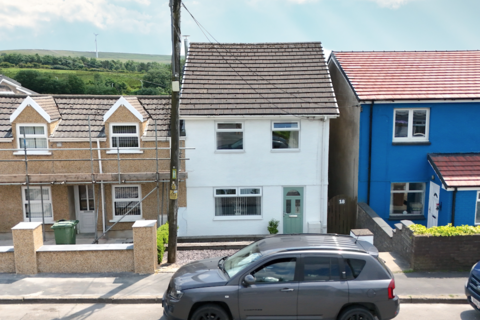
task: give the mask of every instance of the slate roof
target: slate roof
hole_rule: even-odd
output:
[[[334,59],[343,71],[360,100],[442,99],[480,99],[480,50],[475,51],[428,51],[420,52],[416,51],[408,52],[332,52],[330,59]]]
[[[459,154],[429,154],[427,158],[446,187],[480,187],[480,153],[461,153]]]
[[[180,101],[182,116],[202,116],[221,115],[225,116],[260,115],[335,115],[339,114],[321,43],[320,42],[306,43],[213,44],[207,43],[191,43],[187,57]]]
[[[120,96],[99,96],[77,95],[37,95],[31,97],[43,107],[51,108],[55,107],[49,103],[54,102],[61,118],[60,122],[52,137],[55,138],[88,138],[88,116],[90,116],[90,121],[92,134],[92,138],[104,137],[104,130],[103,115],[113,106]],[[148,120],[147,136],[154,137],[154,123],[157,119],[157,125],[158,137],[166,137],[168,134],[169,126],[171,98],[168,96],[138,96],[136,97],[125,97],[129,99],[134,99],[138,101],[136,108],[141,107]],[[0,138],[7,137],[11,137],[11,129],[10,116],[26,97],[17,95],[0,95]]]
[[[52,96],[43,96],[41,97],[36,97],[35,100],[40,107],[49,115],[51,120],[56,120],[60,118],[61,117],[56,103]]]

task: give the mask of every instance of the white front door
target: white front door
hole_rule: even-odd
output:
[[[95,215],[94,192],[93,185],[80,185],[75,187],[75,194],[76,216],[79,221],[78,226],[79,233],[95,233]]]
[[[427,228],[438,226],[438,208],[440,192],[440,186],[432,182],[430,182],[429,202],[428,207],[428,215]]]

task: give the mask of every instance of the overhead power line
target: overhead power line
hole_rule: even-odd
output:
[[[287,91],[282,88],[278,87],[273,83],[272,83],[254,70],[253,70],[241,60],[239,59],[226,48],[222,48],[236,60],[246,68],[266,82],[273,86],[273,87],[306,103],[324,107],[332,107],[325,104],[321,104],[309,101],[292,93]],[[293,114],[282,108],[268,98],[263,95],[259,92],[245,79],[239,73],[228,61],[224,55],[214,46],[217,52],[237,75],[253,90],[263,98],[268,101],[278,109],[286,114],[299,118],[310,118],[308,117],[303,117],[299,115]],[[182,5],[192,18],[206,38],[211,44],[214,44],[210,37],[218,44],[222,44],[196,19],[182,1]]]

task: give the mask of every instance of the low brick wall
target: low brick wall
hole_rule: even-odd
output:
[[[110,245],[95,245],[98,247],[94,250],[84,250],[83,246],[77,246],[77,248],[63,248],[76,246],[44,246],[37,251],[38,273],[93,273],[116,272],[134,272],[133,244],[128,248],[124,245],[114,245],[119,247],[116,249],[105,247]]]
[[[14,256],[13,247],[0,247],[0,273],[14,273],[15,271],[15,260]]]
[[[412,269],[416,271],[454,271],[469,270],[473,264],[480,260],[480,235],[459,236],[447,237],[437,237],[421,235],[414,235],[409,227],[414,222],[407,220],[403,220],[396,224],[394,230],[365,203],[359,203],[357,207],[357,228],[362,229],[369,229],[374,235],[374,245],[381,251],[396,252],[409,262]]]
[[[34,274],[41,273],[95,273],[118,272],[133,272],[143,274],[149,274],[154,273],[157,267],[156,232],[156,220],[143,220],[134,222],[133,244],[60,245],[44,245],[41,230],[41,222],[21,222],[12,228],[14,247],[0,247],[0,273]]]
[[[432,271],[436,270],[457,271],[463,271],[470,270],[473,265],[480,260],[480,235],[472,235],[445,237],[438,237],[419,235],[415,235],[414,239],[412,259],[413,259],[413,270],[419,270]]]

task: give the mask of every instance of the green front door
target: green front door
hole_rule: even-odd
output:
[[[285,187],[283,190],[283,234],[292,234],[303,233],[303,187]]]

